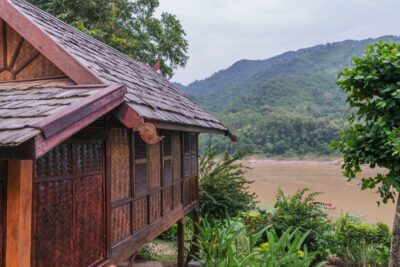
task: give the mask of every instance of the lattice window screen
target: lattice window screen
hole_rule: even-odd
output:
[[[146,143],[140,138],[139,134],[135,133],[134,136],[134,147],[133,151],[134,151],[133,155],[134,161],[134,181],[135,186],[134,190],[135,192],[135,196],[137,196],[147,192],[149,187],[149,183],[148,160],[148,147]]]

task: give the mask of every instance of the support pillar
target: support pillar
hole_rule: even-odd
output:
[[[181,219],[181,220],[177,222],[178,228],[178,267],[184,267],[185,261],[184,236],[184,219]]]
[[[27,267],[31,266],[31,254],[32,234],[31,230],[32,220],[32,209],[33,161],[31,160],[9,160],[8,165],[7,194],[7,210],[6,263],[6,267]]]

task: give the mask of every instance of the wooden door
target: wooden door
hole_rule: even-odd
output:
[[[0,161],[0,267],[6,266],[5,265],[5,230],[6,222],[5,218],[6,214],[6,189],[7,167],[7,161]]]
[[[105,260],[106,255],[105,236],[105,209],[104,164],[104,148],[103,141],[85,141],[71,141],[56,147],[36,162],[35,181],[35,202],[34,207],[35,213],[34,224],[35,246],[35,266],[64,266],[85,267]]]

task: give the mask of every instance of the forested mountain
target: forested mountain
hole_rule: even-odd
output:
[[[327,144],[335,138],[342,128],[349,110],[345,100],[345,94],[335,85],[337,73],[345,67],[350,66],[352,57],[362,55],[367,45],[381,40],[389,42],[400,42],[400,37],[390,36],[385,36],[380,38],[357,41],[350,40],[311,47],[285,53],[267,60],[242,60],[204,80],[194,82],[186,86],[177,83],[176,86],[217,116],[239,136],[239,146],[252,151],[272,155],[303,155],[308,153],[319,154],[329,154]],[[228,148],[234,148],[228,144]]]

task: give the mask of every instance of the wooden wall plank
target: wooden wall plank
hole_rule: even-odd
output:
[[[153,145],[148,145],[149,147],[149,178],[150,190],[158,188],[161,186],[161,153],[160,144],[155,144]]]
[[[32,236],[31,228],[32,218],[32,200],[33,168],[33,160],[9,160],[8,165],[7,198],[7,222],[6,255],[6,267],[27,266],[31,266],[31,258]]]

